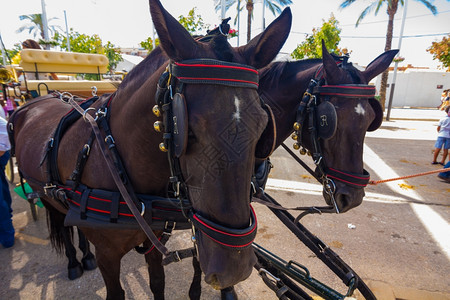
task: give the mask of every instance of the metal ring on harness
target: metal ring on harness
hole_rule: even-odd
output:
[[[142,201],[141,204],[141,211],[140,215],[143,216],[145,212],[145,205]]]
[[[61,101],[67,104],[69,104],[70,99],[74,98],[73,97],[73,95],[71,93],[67,92],[62,92],[64,93],[60,93],[60,97],[59,97]],[[68,97],[68,99],[66,98],[63,97]]]
[[[95,110],[95,108],[94,108],[90,107],[92,108],[87,108],[83,113],[82,115],[85,122],[90,122],[86,119],[86,115],[89,110]]]

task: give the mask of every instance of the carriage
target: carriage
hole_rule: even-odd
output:
[[[164,298],[164,265],[192,256],[196,273],[204,272],[206,282],[223,293],[223,297],[235,297],[233,285],[247,278],[253,267],[257,268],[265,283],[282,299],[312,299],[296,282],[326,299],[343,299],[358,289],[367,300],[376,298],[357,274],[327,246],[301,224],[303,215],[318,213],[342,213],[361,204],[369,177],[362,164],[362,142],[366,131],[376,130],[382,122],[381,106],[373,97],[376,89],[366,83],[387,68],[397,51],[389,51],[379,56],[362,72],[353,67],[346,57],[331,56],[323,44],[323,59],[297,62],[277,62],[269,64],[281,48],[290,30],[291,16],[288,8],[262,34],[238,50],[230,47],[223,32],[228,32],[230,26],[225,22],[203,39],[195,41],[156,0],[150,0],[151,13],[163,47],[156,49],[126,77],[115,93],[80,101],[70,93],[49,94],[23,106],[11,117],[9,128],[21,172],[49,209],[53,241],[61,246],[61,226],[79,226],[97,248],[97,258],[107,289],[108,299],[124,299],[124,293],[119,283],[120,258],[135,247],[144,253],[149,266],[150,286],[156,300]],[[326,206],[284,208],[263,189],[270,167],[269,156],[280,144],[292,134],[294,149],[311,154],[316,170],[307,169],[323,186]],[[288,262],[253,242],[258,222],[250,202],[263,203],[348,286],[348,290],[341,294],[313,278],[307,268],[293,261]],[[191,228],[194,247],[170,252],[164,245],[173,230]],[[195,279],[191,286],[190,297],[198,300],[200,282]],[[43,146],[40,151],[34,151],[28,144],[29,139]],[[149,95],[155,95],[156,106],[149,105]],[[43,115],[47,120],[37,128],[36,123]],[[296,218],[288,211],[303,211]],[[332,151],[338,148],[350,151]]]

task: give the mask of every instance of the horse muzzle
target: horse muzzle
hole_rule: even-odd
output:
[[[354,187],[344,184],[340,182],[335,182],[336,187],[334,192],[331,196],[324,188],[323,195],[326,203],[331,206],[337,207],[339,213],[343,213],[349,211],[349,210],[358,206],[362,203],[364,195],[365,195],[364,188],[358,187]]]

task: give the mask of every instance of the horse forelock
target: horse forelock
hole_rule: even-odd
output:
[[[234,56],[233,49],[227,40],[227,37],[222,35],[217,35],[212,38],[209,42],[216,56],[216,59],[223,61],[229,62],[233,62],[235,57]]]
[[[343,70],[347,71],[350,76],[351,79],[353,84],[367,84],[367,82],[364,82],[361,72],[357,69],[350,63],[343,65]]]

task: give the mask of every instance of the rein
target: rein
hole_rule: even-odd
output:
[[[443,168],[445,169],[441,169],[424,172],[410,175],[402,176],[394,178],[387,179],[381,180],[373,180],[369,181],[369,184],[372,185],[376,185],[380,183],[384,183],[394,181],[399,180],[416,177],[434,174],[437,173],[446,172],[450,171],[450,168]]]

